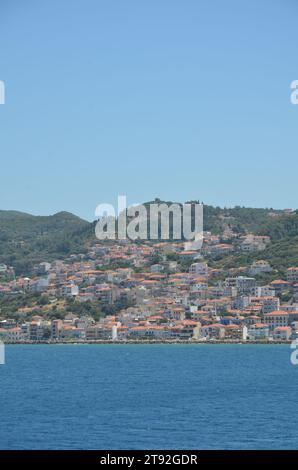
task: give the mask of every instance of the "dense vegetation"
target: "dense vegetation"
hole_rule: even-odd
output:
[[[35,216],[14,211],[0,211],[0,262],[14,267],[17,274],[30,273],[35,264],[42,261],[62,258],[71,253],[78,253],[83,252],[87,241],[92,236],[93,230],[93,225],[72,214],[65,212],[61,212],[54,215],[46,217],[40,216]]]
[[[0,262],[14,267],[17,274],[30,274],[33,266],[41,261],[65,258],[72,253],[84,253],[90,241],[95,240],[94,229],[94,223],[87,222],[72,214],[65,212],[61,212],[49,217],[31,215],[14,211],[0,211]],[[225,229],[231,229],[239,235],[250,232],[271,237],[272,243],[265,251],[251,255],[236,254],[217,260],[216,264],[226,267],[235,267],[245,265],[255,259],[266,259],[282,272],[287,266],[298,265],[298,211],[289,214],[271,209],[260,209],[239,207],[231,208],[221,208],[204,205],[204,230],[217,234],[222,235]],[[158,200],[153,202],[162,202]]]

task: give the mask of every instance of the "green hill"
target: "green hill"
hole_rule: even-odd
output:
[[[31,272],[33,265],[42,261],[62,258],[71,253],[83,252],[86,242],[92,234],[92,224],[68,212],[60,212],[51,216],[37,216],[15,211],[0,211],[0,262],[13,266],[18,274],[27,273]]]
[[[42,261],[65,258],[72,253],[84,253],[89,243],[95,240],[94,229],[94,223],[90,223],[68,212],[60,212],[51,216],[37,216],[15,211],[0,211],[0,263],[4,263],[14,267],[17,274],[30,274],[34,265]],[[204,230],[221,235],[225,229],[229,228],[239,235],[250,232],[270,236],[272,241],[271,245],[263,252],[246,255],[237,254],[218,261],[221,265],[229,267],[236,266],[249,262],[253,259],[267,259],[276,267],[281,269],[298,263],[298,211],[289,214],[271,209],[262,209],[238,207],[232,208],[223,208],[204,205]],[[160,199],[153,202],[161,203]]]
[[[236,218],[238,224],[242,231],[250,231],[259,235],[268,235],[271,239],[271,243],[264,251],[247,254],[236,254],[224,257],[216,263],[220,267],[229,268],[248,265],[255,260],[259,260],[263,259],[268,261],[278,272],[280,276],[284,276],[287,267],[298,266],[298,211],[289,214],[283,213],[275,213],[272,218],[272,213],[268,219],[267,215],[256,222],[257,218],[250,221],[243,216],[246,212],[244,209],[241,218]],[[252,215],[254,210],[250,210]]]

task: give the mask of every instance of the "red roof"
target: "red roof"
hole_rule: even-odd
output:
[[[275,311],[268,313],[264,315],[264,317],[279,316],[288,316],[288,312],[284,311]]]

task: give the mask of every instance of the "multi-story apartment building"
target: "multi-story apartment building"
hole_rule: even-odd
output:
[[[266,236],[258,236],[253,234],[249,234],[243,237],[242,238],[242,242],[240,246],[241,251],[246,252],[261,251],[265,249],[266,247],[270,242],[270,237]]]
[[[279,311],[280,307],[280,299],[277,297],[267,296],[269,297],[260,297],[259,300],[262,305],[262,313],[265,314],[276,311]]]
[[[238,276],[236,279],[236,287],[239,294],[244,295],[251,295],[255,292],[256,282],[255,278],[251,277]]]
[[[248,328],[248,339],[255,341],[268,339],[269,335],[269,325],[261,323],[257,323],[252,325]]]
[[[210,325],[202,326],[201,329],[201,335],[203,338],[210,339],[223,339],[225,335],[225,327],[221,324],[208,324]]]
[[[253,276],[265,273],[269,273],[272,272],[272,268],[268,262],[263,260],[258,260],[260,261],[256,261],[250,266],[249,273],[252,277]]]
[[[193,274],[204,277],[207,277],[209,269],[207,264],[205,263],[194,263],[190,265],[189,271],[192,275]]]
[[[289,319],[289,315],[287,312],[283,311],[279,310],[281,311],[275,311],[268,313],[264,315],[264,323],[269,324],[267,325],[271,328],[269,329],[274,329],[278,327],[288,326]]]
[[[62,286],[61,291],[61,295],[64,297],[74,297],[78,295],[79,295],[79,287],[73,283],[69,283]]]
[[[54,339],[59,339],[61,330],[62,330],[63,322],[63,321],[59,319],[56,319],[52,321],[51,326],[51,338]]]
[[[273,339],[279,341],[288,341],[291,337],[292,333],[292,329],[290,327],[286,326],[275,327],[273,334]]]
[[[297,283],[298,281],[298,267],[291,267],[287,269],[287,281],[291,283]]]

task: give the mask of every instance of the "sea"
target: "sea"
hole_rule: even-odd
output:
[[[292,352],[289,345],[224,344],[101,344],[95,345],[80,344],[76,345],[6,345],[6,365],[0,365],[0,449],[153,449],[298,449],[298,367],[291,364],[290,358]]]

